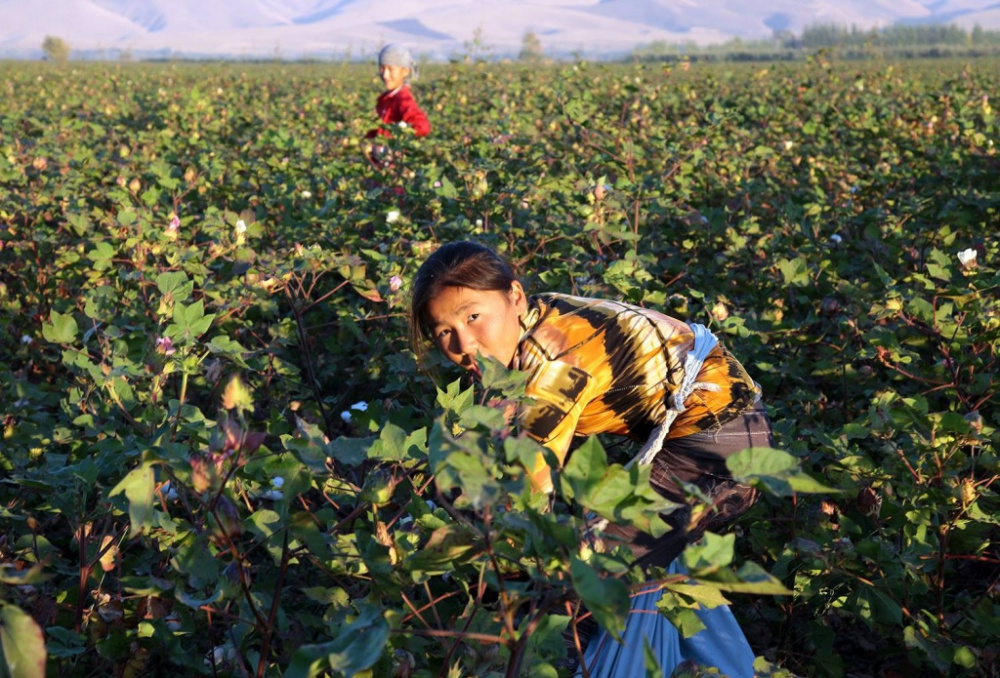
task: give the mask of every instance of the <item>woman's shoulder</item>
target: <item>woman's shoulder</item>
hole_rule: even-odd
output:
[[[542,310],[539,317],[551,320],[567,317],[576,317],[598,323],[617,321],[626,325],[637,321],[667,324],[678,331],[690,331],[687,324],[683,321],[656,310],[612,299],[588,297],[552,292],[544,292],[532,296],[531,300]]]

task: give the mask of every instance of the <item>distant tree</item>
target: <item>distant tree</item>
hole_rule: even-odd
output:
[[[58,62],[62,62],[68,60],[71,50],[69,44],[63,39],[56,36],[46,35],[42,44],[42,49],[48,59]]]
[[[491,55],[492,47],[486,43],[484,30],[481,24],[473,32],[472,40],[464,42],[465,53],[463,60],[467,63],[484,61],[488,61]]]
[[[524,61],[537,61],[543,59],[544,53],[541,41],[535,32],[530,30],[524,34],[522,41],[522,46],[519,58]]]

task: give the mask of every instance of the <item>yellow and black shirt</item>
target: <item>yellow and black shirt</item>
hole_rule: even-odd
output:
[[[686,323],[663,314],[621,302],[554,294],[541,294],[530,297],[528,310],[522,319],[523,332],[512,367],[530,373],[526,394],[536,403],[518,415],[521,428],[564,461],[574,437],[604,433],[624,436],[643,444],[654,428],[664,421],[670,397],[683,381],[685,356],[693,344],[693,332]],[[706,358],[697,379],[699,386],[685,401],[685,408],[667,432],[667,440],[720,427],[753,405],[759,389],[739,362],[719,345]],[[540,457],[533,468],[528,470],[535,489],[550,490],[548,468]]]

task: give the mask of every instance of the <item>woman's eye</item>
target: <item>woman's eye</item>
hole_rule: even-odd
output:
[[[467,322],[471,322],[475,320],[479,317],[479,313],[470,315]]]

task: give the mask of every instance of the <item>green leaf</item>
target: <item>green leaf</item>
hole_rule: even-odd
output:
[[[40,583],[49,579],[51,575],[45,573],[42,563],[35,563],[30,567],[21,569],[14,563],[0,563],[0,583],[4,584],[17,586]]]
[[[207,348],[212,354],[223,355],[242,368],[249,369],[249,365],[244,361],[243,354],[248,352],[240,343],[225,335],[217,335],[207,344]]]
[[[204,303],[201,299],[189,305],[178,303],[174,306],[174,322],[182,332],[195,337],[201,335],[210,327],[211,323],[215,317],[215,314],[205,315],[204,308]]]
[[[570,568],[572,582],[575,590],[601,627],[607,630],[616,640],[620,640],[630,608],[629,588],[621,580],[611,577],[603,577],[589,565],[580,559],[573,556]]]
[[[975,668],[977,664],[977,660],[975,652],[970,648],[966,646],[960,646],[956,648],[953,661],[956,665],[966,668]]]
[[[782,275],[785,286],[805,286],[809,284],[811,279],[809,267],[807,260],[803,257],[799,257],[794,259],[784,259],[777,262],[778,269]]]
[[[476,536],[460,525],[448,525],[433,531],[426,545],[405,561],[410,572],[426,575],[435,575],[453,571],[458,566],[475,556],[480,550]]]
[[[341,436],[329,443],[329,456],[342,464],[349,466],[357,466],[364,462],[370,456],[369,451],[377,441],[371,437],[359,438],[350,438]],[[302,461],[315,470],[325,470],[326,452],[322,452],[321,458],[318,454],[310,455],[298,455]],[[309,460],[313,460],[311,464]]]
[[[674,510],[677,505],[667,500],[653,490],[649,482],[650,467],[634,465],[628,469],[616,464],[608,465],[605,451],[596,437],[591,437],[573,452],[559,478],[563,495],[600,516],[618,524],[624,523],[632,525],[653,536],[661,536],[668,529],[660,514]]]
[[[704,575],[726,567],[732,562],[734,554],[735,535],[731,534],[719,536],[709,531],[699,543],[688,546],[682,553],[683,562],[692,575]]]
[[[837,494],[842,491],[826,486],[800,470],[797,458],[781,450],[767,447],[756,447],[743,450],[727,458],[726,465],[733,477],[739,482],[761,486],[777,496],[790,496],[793,492],[806,493],[824,493]]]
[[[453,183],[445,176],[441,176],[440,180],[441,186],[435,189],[435,193],[443,198],[452,199],[457,199],[458,193]]]
[[[493,504],[501,497],[500,486],[496,476],[497,468],[489,452],[489,442],[487,437],[474,430],[467,430],[458,438],[446,432],[444,423],[440,417],[434,424],[428,442],[428,463],[440,488],[445,492],[457,487],[462,490],[462,499],[477,508]]]
[[[3,603],[0,607],[0,644],[3,654],[5,672],[12,678],[44,678],[47,656],[43,633],[41,629],[31,616],[12,604]]]
[[[342,629],[335,640],[326,643],[302,646],[295,653],[285,674],[285,678],[309,678],[323,673],[323,665],[335,672],[341,672],[345,678],[351,678],[355,675],[370,668],[379,660],[389,638],[390,626],[380,610],[370,607],[365,607],[357,619]]]
[[[189,280],[187,274],[183,271],[168,271],[157,276],[156,281],[157,286],[160,292],[165,295],[170,294],[173,298],[175,302],[183,301],[187,299],[193,291],[194,283]]]
[[[374,460],[385,461],[404,461],[410,459],[424,459],[427,442],[427,434],[426,429],[421,429],[409,434],[401,427],[389,422],[383,428],[378,439],[367,449],[367,457]]]
[[[129,504],[128,510],[130,519],[130,538],[145,533],[153,524],[153,506],[155,482],[153,465],[144,462],[125,476],[109,493],[109,498],[124,493]]]
[[[50,312],[50,323],[45,323],[42,328],[44,338],[48,341],[61,344],[70,344],[75,341],[78,330],[78,326],[72,314],[61,314],[54,310]]]

